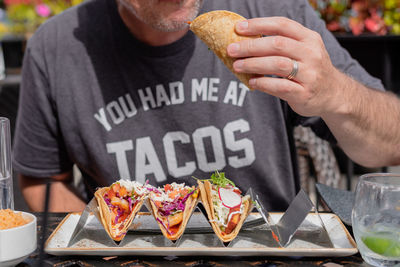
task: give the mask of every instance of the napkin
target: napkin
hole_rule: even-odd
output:
[[[339,216],[340,219],[347,225],[351,226],[352,224],[351,217],[352,209],[354,201],[354,193],[350,191],[334,188],[323,184],[317,183],[316,187],[319,194],[324,201],[331,210],[334,213]]]

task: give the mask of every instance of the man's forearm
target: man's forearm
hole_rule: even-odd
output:
[[[62,181],[58,181],[54,180],[51,184],[50,199],[50,203],[49,210],[53,212],[64,212],[81,211],[85,208],[85,203],[74,193],[72,188],[66,183]],[[19,178],[22,193],[30,209],[35,212],[44,210],[45,192],[46,188],[46,184],[42,182],[42,179],[32,178],[20,175]]]
[[[396,165],[400,164],[400,101],[396,96],[388,92],[383,92],[367,88],[342,73],[338,73],[337,84],[340,88],[333,89],[339,92],[336,96],[336,100],[338,108],[333,112],[328,112],[322,115],[322,117],[337,139],[340,146],[349,157],[356,162],[364,166],[372,167]]]

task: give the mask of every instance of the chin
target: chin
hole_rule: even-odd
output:
[[[166,32],[180,31],[188,27],[187,22],[193,20],[198,14],[203,1],[204,0],[118,0],[121,4],[127,8],[138,20],[159,31]]]
[[[167,6],[170,8],[161,9],[157,14],[153,21],[148,21],[150,25],[154,28],[161,31],[169,32],[182,30],[188,27],[187,21],[192,21],[198,14],[202,1],[198,0],[189,1],[177,0],[158,0],[160,1],[174,3],[186,2],[190,2],[190,6],[182,5],[184,6],[178,5],[180,6],[171,4]]]

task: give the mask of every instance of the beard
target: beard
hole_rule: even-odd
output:
[[[116,0],[122,5],[130,11],[137,19],[153,28],[153,29],[164,32],[173,32],[182,30],[188,27],[188,21],[192,21],[198,14],[202,4],[203,0],[193,0],[191,4],[189,4],[190,0],[164,2],[160,2],[160,0]],[[140,1],[140,6],[136,5]]]

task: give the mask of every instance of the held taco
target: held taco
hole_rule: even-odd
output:
[[[238,234],[245,220],[253,208],[253,205],[248,195],[244,196],[241,195],[241,191],[236,187],[234,183],[225,177],[224,173],[217,172],[212,175],[210,180],[198,181],[202,201],[207,213],[209,221],[214,231],[221,241],[226,242],[232,241]]]
[[[151,208],[152,213],[165,237],[171,240],[176,240],[181,236],[196,205],[198,200],[198,196],[199,192],[197,188],[187,186],[183,183],[179,184],[175,183],[167,184],[162,188],[156,188],[150,189],[148,201]]]
[[[235,72],[233,68],[233,64],[236,59],[227,55],[227,46],[232,43],[241,41],[247,39],[253,39],[262,37],[260,36],[248,36],[238,35],[235,30],[235,26],[237,22],[245,20],[245,18],[235,13],[224,10],[216,10],[201,15],[194,19],[190,24],[190,29],[209,47],[236,76],[244,84],[251,89],[249,85],[249,78],[260,76],[255,74],[239,73]]]
[[[95,193],[95,197],[98,203],[101,221],[106,231],[113,240],[120,241],[124,238],[135,216],[141,207],[147,194],[146,188],[141,184],[135,181],[119,180],[111,185],[110,187],[105,187],[98,189]]]

